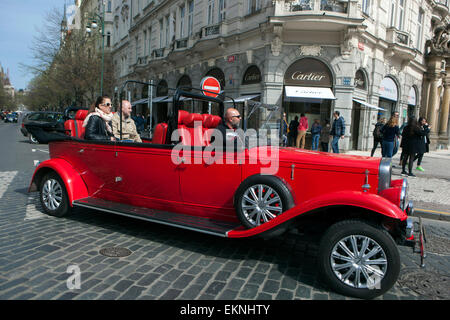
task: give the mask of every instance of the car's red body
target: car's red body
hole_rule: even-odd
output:
[[[124,143],[120,144],[66,141],[50,143],[50,159],[39,164],[34,175],[47,168],[55,171],[63,178],[70,202],[87,197],[92,197],[120,203],[212,219],[234,222],[238,222],[233,204],[234,193],[243,180],[260,172],[264,158],[256,164],[250,164],[249,154],[256,151],[247,149],[237,155],[232,164],[206,164],[200,151],[192,151],[190,164],[175,164],[171,159],[172,148],[149,144],[138,147]],[[279,153],[279,169],[276,176],[286,183],[293,195],[295,207],[267,223],[249,230],[238,228],[229,232],[228,237],[242,237],[255,235],[295,217],[313,210],[330,206],[340,206],[359,207],[402,221],[408,217],[399,207],[401,184],[396,181],[391,182],[392,187],[382,191],[383,197],[378,192],[379,179],[378,174],[381,158],[340,155],[289,148],[265,147],[257,147],[259,154]],[[371,188],[365,191],[362,187],[365,183],[365,170],[369,170],[368,181]]]
[[[260,146],[226,154],[221,162],[210,163],[204,146],[179,150],[177,158],[184,161],[174,161],[173,154],[176,144],[167,143],[170,138],[163,138],[164,144],[148,141],[140,144],[121,142],[98,142],[69,138],[65,141],[58,141],[49,143],[50,159],[39,164],[31,181],[30,192],[41,188],[41,201],[45,181],[53,181],[57,175],[65,187],[68,205],[78,205],[170,225],[231,238],[241,238],[259,235],[278,234],[294,222],[305,216],[312,216],[326,210],[329,218],[334,222],[357,218],[368,221],[370,225],[376,224],[382,231],[373,234],[367,230],[359,234],[359,228],[366,229],[365,225],[352,222],[343,225],[348,235],[368,239],[360,245],[366,248],[369,240],[376,245],[383,242],[382,246],[394,267],[390,267],[390,283],[376,294],[386,291],[395,281],[400,267],[398,253],[388,253],[392,248],[392,238],[411,237],[411,222],[406,215],[412,211],[412,203],[407,206],[407,180],[391,180],[391,161],[379,158],[335,154],[290,148]],[[245,226],[240,215],[238,219],[236,197],[242,186],[246,186],[246,182],[261,179],[263,170],[275,165],[277,169],[269,177],[281,186],[291,203],[278,216],[251,227]],[[344,286],[343,292],[354,296],[373,297],[376,292],[370,291],[361,294]],[[339,291],[342,283],[331,276]],[[386,231],[393,237],[388,240],[382,234]],[[324,264],[329,264],[330,258],[324,254]],[[176,107],[175,112],[178,116],[178,128],[180,128],[180,115]],[[331,253],[332,244],[328,244],[326,252]],[[157,137],[166,137],[167,123],[163,134]],[[354,250],[358,253],[357,245],[352,244]],[[191,118],[203,118],[192,114]]]

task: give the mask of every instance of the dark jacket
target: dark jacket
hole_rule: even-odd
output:
[[[298,129],[299,123],[300,122],[293,120],[292,119],[289,125],[289,135],[295,137],[297,136],[298,132],[297,127]]]
[[[393,142],[395,138],[395,137],[400,136],[400,131],[398,126],[391,127],[386,124],[382,127],[381,132],[383,135],[383,141]]]
[[[418,127],[413,128],[413,132],[411,132],[411,128],[408,124],[403,130],[402,135],[402,141],[403,151],[409,154],[419,154],[425,152],[425,144],[420,141],[426,136],[427,132],[421,128],[417,126]]]
[[[107,131],[106,124],[104,120],[100,117],[95,115],[92,115],[89,119],[87,124],[85,128],[85,139],[88,140],[103,140],[110,141],[113,134]]]
[[[227,147],[229,147],[233,146],[233,151],[242,151],[244,148],[243,137],[240,137],[237,132],[231,129],[226,125],[224,121],[222,121],[215,129],[216,133],[216,135],[218,131],[222,137],[222,140],[223,152],[227,152]],[[216,143],[215,139],[212,139],[211,144],[215,146],[216,147],[218,147],[221,146]],[[214,135],[213,138],[215,138]]]
[[[339,118],[334,120],[332,126],[330,133],[330,135],[335,136],[341,136],[345,135],[345,122],[343,117],[341,115]]]

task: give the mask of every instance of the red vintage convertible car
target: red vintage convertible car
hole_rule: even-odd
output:
[[[318,265],[323,276],[332,289],[345,295],[363,298],[373,298],[389,290],[397,280],[400,270],[400,260],[397,245],[412,237],[413,225],[410,218],[413,208],[407,197],[407,180],[391,180],[391,164],[389,159],[343,155],[288,148],[264,146],[245,149],[223,155],[223,163],[210,163],[204,154],[210,143],[210,132],[222,121],[220,117],[208,114],[198,114],[180,110],[183,99],[193,99],[217,104],[222,115],[224,111],[224,100],[178,89],[174,95],[172,112],[168,122],[156,124],[152,141],[144,139],[144,143],[114,142],[97,142],[84,140],[82,122],[88,111],[79,110],[75,119],[66,121],[67,137],[50,143],[50,159],[39,164],[31,181],[30,191],[40,191],[40,199],[47,214],[59,217],[66,215],[72,207],[84,207],[223,237],[236,238],[280,236],[287,229],[302,227],[306,229],[321,226],[322,234],[318,257]],[[266,161],[249,161],[255,150],[269,161],[275,153],[278,158],[278,171],[272,175],[261,174],[263,168],[268,166]],[[177,161],[173,161],[173,150],[181,145],[187,146],[177,156]],[[180,138],[172,142],[173,133],[177,128]]]

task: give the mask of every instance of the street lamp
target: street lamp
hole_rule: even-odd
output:
[[[88,24],[86,28],[86,32],[90,34],[92,32],[93,28],[94,30],[98,28],[97,20],[94,18],[98,18],[101,23],[102,46],[101,53],[101,71],[100,92],[100,96],[104,95],[103,94],[103,85],[104,63],[104,39],[105,35],[104,30],[105,5],[104,1],[102,1],[102,13],[101,17],[99,14],[94,14],[90,24]]]

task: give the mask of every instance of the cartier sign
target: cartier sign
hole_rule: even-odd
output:
[[[258,67],[256,66],[250,66],[246,71],[243,78],[242,84],[245,85],[252,84],[256,84],[261,82],[261,73]]]
[[[330,72],[328,68],[325,64],[320,61],[316,59],[305,58],[297,61],[290,66],[287,70],[284,77],[284,84],[289,85],[303,86],[312,87],[332,87],[332,77]]]

